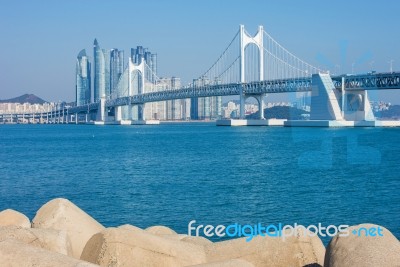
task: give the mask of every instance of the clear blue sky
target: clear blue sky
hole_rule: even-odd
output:
[[[40,1],[0,0],[0,100],[28,93],[33,93],[49,101],[56,101],[60,100],[73,101],[75,96],[75,62],[77,54],[82,48],[86,48],[89,55],[93,54],[92,46],[94,38],[97,38],[102,48],[117,48],[125,50],[126,56],[130,53],[129,48],[143,45],[158,54],[158,71],[161,76],[176,76],[187,82],[204,72],[216,59],[236,32],[240,24],[244,24],[249,33],[255,32],[258,25],[264,25],[264,29],[291,52],[314,65],[322,66],[325,62],[317,55],[322,55],[334,65],[341,65],[341,72],[351,72],[351,62],[359,62],[355,67],[355,72],[364,72],[370,69],[370,62],[374,61],[373,68],[379,71],[389,71],[389,59],[394,59],[394,70],[400,70],[400,17],[398,13],[400,9],[400,2],[387,0],[375,1],[284,1],[220,1],[212,0],[190,1],[104,1],[96,0]],[[400,92],[381,94],[384,100],[400,103]],[[347,53],[342,52],[347,42]]]

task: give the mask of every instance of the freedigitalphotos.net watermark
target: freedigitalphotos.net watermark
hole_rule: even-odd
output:
[[[322,237],[332,237],[336,235],[343,236],[355,235],[356,236],[383,236],[383,230],[380,226],[372,227],[361,227],[358,229],[353,229],[350,233],[349,225],[337,225],[339,226],[332,225],[324,226],[320,223],[313,225],[304,226],[296,223],[292,225],[283,225],[283,223],[263,225],[261,222],[253,225],[248,224],[242,225],[237,223],[231,224],[227,226],[223,225],[219,225],[215,226],[211,225],[196,224],[196,220],[191,220],[188,225],[188,236],[205,236],[210,238],[215,236],[220,237],[246,237],[247,242],[251,241],[256,236],[260,236],[279,237],[283,239],[293,236],[302,235],[310,237],[318,235]]]

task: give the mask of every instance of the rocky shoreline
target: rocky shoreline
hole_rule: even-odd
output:
[[[99,223],[67,199],[58,198],[50,201],[40,208],[31,222],[24,214],[9,209],[0,212],[0,266],[46,267],[55,266],[65,267],[114,266],[152,267],[161,266],[170,267],[183,266],[222,267],[294,266],[315,267],[378,266],[400,266],[400,241],[382,226],[384,236],[349,236],[343,237],[336,235],[325,248],[318,236],[310,236],[298,235],[284,239],[273,237],[255,237],[249,242],[242,238],[218,242],[212,242],[205,238],[179,234],[166,226],[155,226],[143,229],[130,225],[106,228]],[[377,225],[366,224],[350,227],[369,227]]]

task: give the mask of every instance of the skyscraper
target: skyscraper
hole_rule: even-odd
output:
[[[106,95],[106,76],[105,72],[106,72],[105,64],[106,64],[105,60],[105,56],[103,51],[100,47],[96,39],[95,38],[94,43],[94,102],[95,102],[99,101],[101,97]]]
[[[120,78],[123,73],[124,69],[124,51],[121,51],[117,49],[112,49],[110,52],[110,95],[113,96],[116,92],[117,85]]]
[[[111,92],[111,86],[110,88],[111,83],[110,78],[111,78],[110,65],[110,50],[102,49],[102,50],[104,57],[104,68],[105,86],[105,96],[108,97],[110,96]],[[101,95],[100,96],[101,98]]]
[[[149,67],[152,73],[148,72],[147,75],[146,80],[153,82],[155,81],[155,76],[157,73],[157,54],[154,54],[150,52],[147,48],[143,48],[143,46],[137,46],[137,48],[132,48],[131,51],[131,56],[133,63],[138,64],[140,64],[144,58],[146,63]]]
[[[91,68],[89,58],[87,57],[85,49],[84,49],[79,52],[77,57],[76,66],[76,103],[78,106],[90,103],[91,99]]]
[[[221,117],[222,103],[222,96],[216,96],[214,97],[207,97],[191,98],[190,113],[191,119],[196,120],[212,119],[216,119]],[[211,84],[210,80],[206,77],[201,77],[201,78],[193,80],[193,86],[197,86],[199,87]],[[220,82],[215,79],[214,84],[218,84]]]

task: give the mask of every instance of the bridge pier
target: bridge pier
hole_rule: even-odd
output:
[[[122,119],[122,108],[121,106],[117,106],[115,107],[114,116],[114,120],[117,121],[121,121]]]
[[[245,103],[248,98],[253,97],[255,98],[258,103],[259,114],[259,118],[260,120],[264,120],[265,119],[264,112],[264,99],[265,95],[263,94],[258,94],[244,95],[241,90],[240,101],[240,113],[239,118],[242,120],[246,119],[245,110]]]
[[[375,120],[369,100],[367,90],[357,90],[347,91],[344,86],[345,82],[344,83],[345,77],[342,78],[342,86],[341,91],[336,89],[329,74],[316,74],[312,76],[311,114],[310,119],[313,120],[324,120],[347,121],[373,121]]]
[[[245,119],[245,102],[246,98],[243,91],[243,86],[241,86],[240,89],[240,105],[239,118],[241,119]]]
[[[96,117],[96,121],[99,122],[105,122],[106,107],[105,106],[105,96],[102,96],[100,99],[99,107],[97,111]],[[86,119],[87,121],[87,118]]]
[[[138,106],[138,121],[145,121],[145,104],[141,104],[139,105]]]
[[[264,120],[265,119],[264,114],[264,94],[260,94],[262,95],[259,95],[255,97],[258,102],[259,106],[258,104],[259,112],[259,118],[260,120]]]
[[[361,90],[359,91],[345,92],[342,96],[344,103],[343,108],[342,106],[343,112],[343,116],[345,120],[354,121],[374,121],[375,119],[369,99],[367,90]]]

